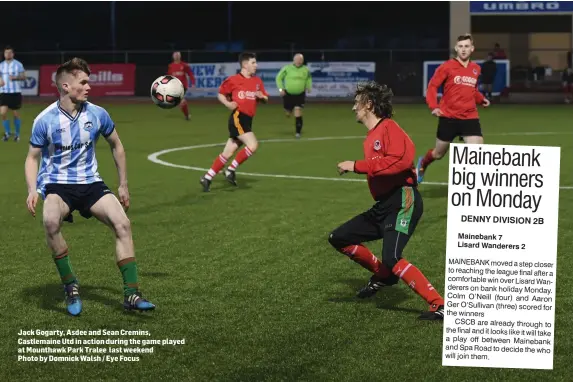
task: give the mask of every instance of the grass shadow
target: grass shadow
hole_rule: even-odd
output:
[[[365,280],[361,279],[343,279],[338,282],[348,285],[348,286],[351,291],[351,295],[346,294],[328,299],[328,301],[338,303],[375,303],[377,308],[385,310],[400,311],[410,313],[420,313],[420,311],[415,309],[403,308],[396,306],[410,298],[410,293],[408,293],[397,285],[383,288],[374,297],[365,299],[360,299],[356,297],[356,294],[359,289],[365,286]]]

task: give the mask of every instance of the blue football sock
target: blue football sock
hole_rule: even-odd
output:
[[[3,124],[4,128],[6,134],[10,135],[10,120],[6,119],[7,120],[3,120]]]
[[[15,130],[15,135],[18,136],[20,135],[21,122],[20,118],[16,118],[16,116],[13,121],[14,122]]]

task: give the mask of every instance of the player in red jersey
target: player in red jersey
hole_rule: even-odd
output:
[[[181,81],[184,87],[186,94],[190,81],[191,87],[195,87],[195,78],[189,64],[181,61],[181,53],[177,51],[173,53],[173,62],[169,64],[167,74],[171,75],[175,77]],[[184,96],[180,104],[180,107],[186,119],[189,120],[190,118],[188,107],[188,104]],[[189,78],[188,80],[187,75]]]
[[[477,109],[477,105],[489,106],[490,102],[477,89],[478,79],[481,72],[481,67],[469,59],[474,50],[473,39],[471,35],[467,34],[459,36],[455,47],[456,57],[449,60],[439,66],[429,83],[426,96],[426,101],[433,115],[439,118],[436,143],[435,147],[427,151],[426,155],[419,158],[416,169],[419,183],[423,181],[424,175],[427,168],[433,161],[441,159],[448,151],[450,143],[457,137],[462,137],[466,144],[483,144],[483,138]],[[443,85],[443,96],[438,105],[437,98],[438,88]]]
[[[351,219],[333,231],[329,237],[330,244],[338,251],[346,255],[373,274],[367,285],[358,292],[358,298],[372,297],[381,287],[394,285],[401,279],[430,305],[430,309],[419,316],[422,320],[444,320],[444,300],[417,267],[401,257],[402,253],[414,231],[423,212],[423,201],[418,191],[414,164],[415,146],[410,138],[393,119],[392,90],[373,81],[358,85],[355,95],[354,111],[358,122],[364,124],[368,131],[366,138],[363,143],[364,159],[355,161],[346,161],[338,164],[339,173],[353,172],[366,175],[371,195],[376,202],[373,207]],[[382,262],[366,247],[361,243],[383,239]]]
[[[225,172],[226,179],[233,185],[237,185],[235,172],[238,166],[245,161],[257,151],[258,142],[252,130],[252,122],[255,115],[258,102],[268,102],[268,95],[260,78],[255,76],[257,65],[256,54],[246,52],[239,55],[239,60],[241,68],[240,73],[226,78],[219,88],[218,100],[231,111],[228,122],[229,138],[223,151],[214,161],[210,169],[200,180],[205,192],[209,192],[212,180],[223,168],[231,156],[233,156],[237,149],[243,145],[247,146],[240,151]]]

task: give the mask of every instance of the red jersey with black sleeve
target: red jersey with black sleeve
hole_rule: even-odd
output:
[[[484,100],[484,96],[477,90],[478,79],[482,68],[471,60],[465,68],[461,62],[456,59],[452,58],[439,66],[430,81],[428,87],[426,95],[426,101],[428,106],[432,110],[440,108],[443,117],[457,119],[477,119],[479,118],[476,104],[482,104]],[[443,96],[438,105],[437,98],[438,88],[443,85]]]
[[[191,84],[195,86],[195,78],[193,73],[189,65],[182,61],[178,63],[173,62],[169,64],[168,69],[168,74],[173,76],[180,80],[183,84],[186,90],[188,88],[190,79]],[[186,74],[189,76],[189,80],[187,79]]]
[[[268,94],[265,89],[263,82],[259,77],[253,76],[247,78],[240,73],[228,77],[224,80],[219,89],[219,93],[225,95],[232,101],[237,103],[239,112],[240,112],[254,118],[256,111],[258,99],[256,97],[256,92],[261,91],[264,95],[268,97]]]
[[[417,186],[417,179],[414,166],[415,146],[413,142],[403,129],[392,119],[382,119],[376,127],[369,131],[363,144],[364,154],[364,159],[355,162],[354,173],[367,174],[368,185],[373,198],[378,201],[383,200],[391,195],[397,188],[405,186]]]

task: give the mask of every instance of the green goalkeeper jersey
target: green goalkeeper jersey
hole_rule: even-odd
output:
[[[312,87],[312,78],[309,69],[304,65],[297,67],[293,64],[290,64],[283,67],[279,72],[276,78],[276,84],[278,89],[282,89],[291,94],[302,94],[306,89],[310,90]]]

